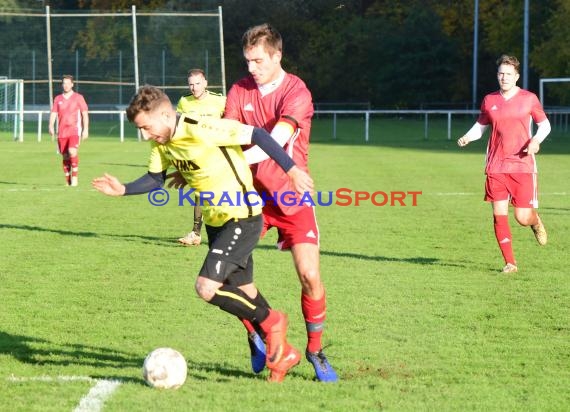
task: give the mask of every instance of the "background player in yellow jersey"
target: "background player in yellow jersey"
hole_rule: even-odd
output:
[[[293,161],[265,130],[242,124],[235,120],[217,119],[194,119],[176,113],[167,95],[160,89],[150,86],[142,86],[132,99],[127,110],[127,117],[140,131],[145,140],[151,140],[151,151],[148,173],[131,183],[123,184],[115,177],[107,174],[92,181],[93,187],[106,195],[117,196],[146,193],[163,185],[168,167],[174,165],[190,186],[198,192],[211,194],[211,200],[203,204],[203,214],[209,241],[209,250],[195,283],[196,292],[204,300],[237,317],[249,320],[265,335],[267,346],[266,365],[270,371],[269,381],[281,382],[288,371],[300,361],[300,353],[286,341],[287,315],[271,308],[259,292],[252,298],[242,290],[254,288],[252,251],[258,242],[263,225],[260,197],[254,189],[252,175],[240,145],[257,144],[284,169],[298,193],[313,192],[313,182],[308,174],[296,166]],[[231,196],[243,195],[242,201],[220,202],[225,194]]]
[[[191,93],[181,97],[178,102],[176,112],[186,114],[193,118],[198,119],[206,117],[213,118],[221,118],[224,112],[226,97],[220,94],[214,93],[206,89],[208,85],[205,73],[202,69],[192,69],[188,71],[188,84]],[[202,213],[200,205],[197,201],[194,207],[194,218],[192,231],[177,240],[180,243],[189,246],[198,246],[201,242]]]

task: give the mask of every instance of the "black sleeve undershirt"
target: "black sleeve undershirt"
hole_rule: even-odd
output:
[[[255,127],[252,136],[252,143],[256,144],[264,151],[287,173],[295,164],[279,144],[272,138],[268,132],[263,129]],[[156,188],[162,187],[166,179],[166,170],[158,173],[149,172],[138,179],[132,182],[125,184],[125,191],[124,195],[134,195],[147,193]]]
[[[162,187],[166,179],[166,169],[164,171],[156,173],[149,172],[136,180],[132,182],[125,184],[125,191],[124,195],[135,195],[140,194],[147,193],[154,189]]]
[[[283,149],[271,136],[267,131],[261,128],[255,127],[252,136],[252,143],[257,145],[266,153],[287,173],[296,164]]]

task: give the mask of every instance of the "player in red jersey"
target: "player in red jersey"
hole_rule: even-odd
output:
[[[281,65],[282,51],[282,38],[274,28],[266,23],[251,28],[243,35],[242,43],[244,56],[250,74],[233,85],[228,93],[224,117],[237,120],[246,124],[264,128],[287,152],[299,167],[306,171],[307,167],[311,120],[313,113],[312,96],[305,84],[300,78],[283,70]],[[313,366],[318,380],[328,382],[337,381],[337,376],[322,350],[322,339],[326,310],[325,290],[321,279],[319,263],[319,234],[314,207],[298,204],[289,207],[279,200],[279,194],[292,189],[287,177],[279,168],[259,147],[254,146],[243,152],[251,165],[256,189],[269,199],[263,208],[264,228],[262,236],[272,227],[278,228],[278,247],[282,250],[291,250],[295,267],[302,287],[301,302],[308,338],[306,356]],[[256,373],[263,369],[263,344],[253,325],[244,322],[249,332],[249,340],[252,351],[252,368]],[[251,296],[262,301],[263,296]],[[256,291],[245,291],[251,295]]]
[[[513,205],[515,218],[520,225],[531,227],[539,244],[544,246],[547,242],[547,232],[536,210],[538,206],[537,193],[537,169],[535,154],[540,150],[540,145],[549,133],[551,129],[550,123],[536,95],[517,86],[520,63],[516,57],[504,55],[497,60],[499,90],[485,96],[481,106],[481,111],[476,123],[465,135],[458,139],[458,145],[462,147],[477,139],[481,138],[486,129],[491,126],[491,135],[488,141],[485,172],[487,176],[485,187],[485,200],[491,202],[494,220],[494,232],[506,265],[501,272],[509,273],[518,272],[512,246],[512,238],[508,218],[509,201]],[[532,121],[538,125],[536,133],[532,136]]]
[[[74,83],[72,75],[63,75],[62,82],[63,93],[55,97],[49,120],[49,132],[52,137],[55,135],[55,121],[58,120],[58,149],[63,158],[63,168],[67,185],[78,186],[78,166],[79,162],[78,151],[80,143],[80,139],[87,139],[89,126],[88,107],[83,96],[73,90]]]

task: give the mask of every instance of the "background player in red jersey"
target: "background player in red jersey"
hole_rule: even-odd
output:
[[[539,244],[544,245],[547,241],[547,234],[543,224],[536,210],[538,206],[537,193],[537,168],[535,157],[540,148],[540,144],[551,131],[550,123],[536,95],[517,86],[520,63],[516,57],[504,55],[497,60],[499,90],[485,96],[477,122],[465,135],[458,139],[458,145],[462,147],[481,137],[486,129],[491,126],[491,135],[487,146],[486,169],[485,200],[491,202],[493,210],[495,235],[505,262],[502,272],[511,273],[518,270],[512,247],[512,236],[508,221],[509,202],[513,204],[515,218],[519,224],[531,227]],[[532,137],[532,124],[533,120],[538,126],[536,133]]]
[[[52,137],[55,135],[55,122],[57,117],[58,123],[58,149],[63,158],[63,168],[67,185],[78,186],[78,166],[79,162],[78,153],[80,143],[80,139],[87,139],[89,127],[88,107],[83,96],[73,90],[74,83],[72,75],[64,75],[62,78],[62,85],[63,93],[55,97],[49,120],[49,132]]]
[[[307,171],[308,150],[313,109],[311,93],[300,78],[283,70],[281,66],[282,50],[282,39],[280,34],[267,23],[250,28],[244,35],[242,41],[244,57],[250,74],[233,85],[228,93],[224,117],[266,129],[303,170]],[[264,228],[262,235],[273,226],[278,230],[278,247],[283,250],[291,250],[294,263],[302,288],[301,302],[308,338],[306,357],[313,364],[318,381],[337,382],[337,376],[322,350],[322,337],[326,311],[325,289],[321,280],[319,257],[319,234],[314,207],[303,205],[286,206],[282,202],[269,200],[263,208]],[[269,198],[292,189],[286,175],[278,167],[259,147],[254,146],[243,152],[252,167],[255,187],[260,193],[264,192]],[[249,340],[252,351],[252,367],[255,373],[264,368],[263,343],[253,327],[244,322],[249,332]],[[251,297],[264,301],[262,295]]]

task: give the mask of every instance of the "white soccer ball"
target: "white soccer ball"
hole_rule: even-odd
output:
[[[187,364],[185,359],[181,353],[171,348],[157,348],[148,354],[143,365],[143,377],[148,384],[153,387],[163,389],[175,389],[184,384],[187,376]]]

